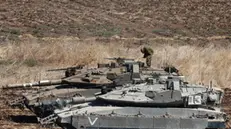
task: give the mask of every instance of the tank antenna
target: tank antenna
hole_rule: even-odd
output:
[[[210,82],[209,88],[212,89],[213,85],[213,83],[211,79]]]
[[[202,78],[201,65],[201,52],[199,50],[199,71],[200,79],[200,83],[202,83]]]

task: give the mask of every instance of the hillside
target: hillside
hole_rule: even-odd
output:
[[[168,37],[175,36],[184,36],[195,37],[199,36],[230,35],[231,29],[231,7],[230,9],[231,1],[229,0],[184,0],[186,1],[178,0],[135,0],[88,0],[0,0],[0,39],[12,38],[22,34],[28,33],[38,37],[58,37],[62,35],[69,36],[73,36],[81,38],[92,37],[110,37],[114,35],[122,37],[136,37],[140,38],[145,37],[168,36]]]

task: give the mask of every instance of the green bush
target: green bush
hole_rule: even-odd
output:
[[[32,58],[28,58],[30,59],[26,59],[24,62],[24,64],[28,66],[29,67],[33,67],[37,65],[38,65],[38,61]]]
[[[96,36],[109,37],[114,36],[112,35],[117,35],[121,33],[121,30],[118,28],[109,28],[107,29],[98,31],[96,34]]]

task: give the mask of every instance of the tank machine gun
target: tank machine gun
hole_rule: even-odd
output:
[[[84,65],[77,65],[79,66],[70,67],[62,68],[54,69],[50,69],[46,71],[59,71],[71,69],[78,69],[76,70],[81,69],[83,69]]]
[[[65,70],[65,77],[68,77],[73,76],[77,74],[77,72],[76,74],[77,70],[79,70],[83,69],[84,65],[77,65],[79,66],[70,67],[55,69],[51,69],[46,71],[61,71]]]

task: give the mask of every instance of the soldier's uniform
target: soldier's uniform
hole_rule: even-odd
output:
[[[144,54],[143,58],[146,58],[146,63],[148,67],[151,67],[151,62],[153,53],[153,49],[148,47],[143,47],[141,50],[141,52]]]
[[[65,71],[65,77],[69,77],[75,75],[76,71],[76,69],[71,68],[73,69],[69,68]]]

